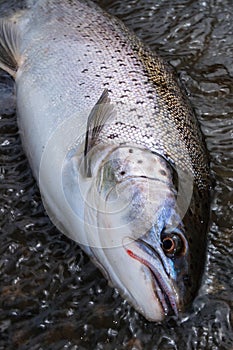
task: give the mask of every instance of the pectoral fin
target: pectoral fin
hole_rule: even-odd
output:
[[[17,29],[17,25],[11,22],[4,19],[0,19],[0,68],[4,70],[14,77],[17,71],[19,62],[20,61],[19,46],[19,34]]]
[[[114,108],[109,97],[107,88],[105,89],[96,104],[93,108],[88,118],[85,144],[84,155],[84,160],[85,174],[87,177],[91,177],[91,169],[90,165],[91,161],[90,150],[95,146],[98,141],[98,137],[101,131],[106,123],[115,113]]]

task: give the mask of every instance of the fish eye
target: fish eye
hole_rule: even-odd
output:
[[[165,254],[169,256],[172,256],[180,254],[182,252],[183,244],[182,239],[176,234],[168,234],[170,235],[163,236],[162,239],[162,249],[163,249]]]

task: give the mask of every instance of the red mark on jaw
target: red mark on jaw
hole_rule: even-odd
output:
[[[130,250],[126,249],[128,250],[126,250],[128,255],[131,257],[136,258],[135,254]]]
[[[139,256],[135,254],[130,250],[128,249],[126,250],[128,255],[136,260],[140,262],[146,266],[149,267],[146,261],[147,260],[143,260],[145,259],[139,257]]]

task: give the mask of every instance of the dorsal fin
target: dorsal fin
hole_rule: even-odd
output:
[[[97,140],[100,133],[109,118],[110,119],[114,114],[114,108],[109,97],[107,88],[105,89],[96,104],[91,111],[87,121],[87,127],[85,144],[84,153],[84,159],[85,175],[90,178],[91,176],[90,158],[88,154],[91,149],[95,146]]]
[[[16,73],[18,68],[19,58],[19,34],[17,29],[17,25],[16,25],[12,22],[0,18],[0,68],[4,70],[14,77]]]

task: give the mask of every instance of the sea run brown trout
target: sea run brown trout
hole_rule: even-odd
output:
[[[170,66],[146,47],[119,21],[106,13],[91,1],[37,0],[28,4],[28,8],[9,18],[0,18],[0,67],[13,76],[16,84],[18,122],[23,144],[35,177],[38,182],[45,207],[52,221],[65,234],[79,243],[108,279],[135,308],[149,320],[160,321],[167,315],[177,315],[192,301],[198,288],[204,262],[209,206],[209,170],[206,150],[198,124],[188,101]]]

